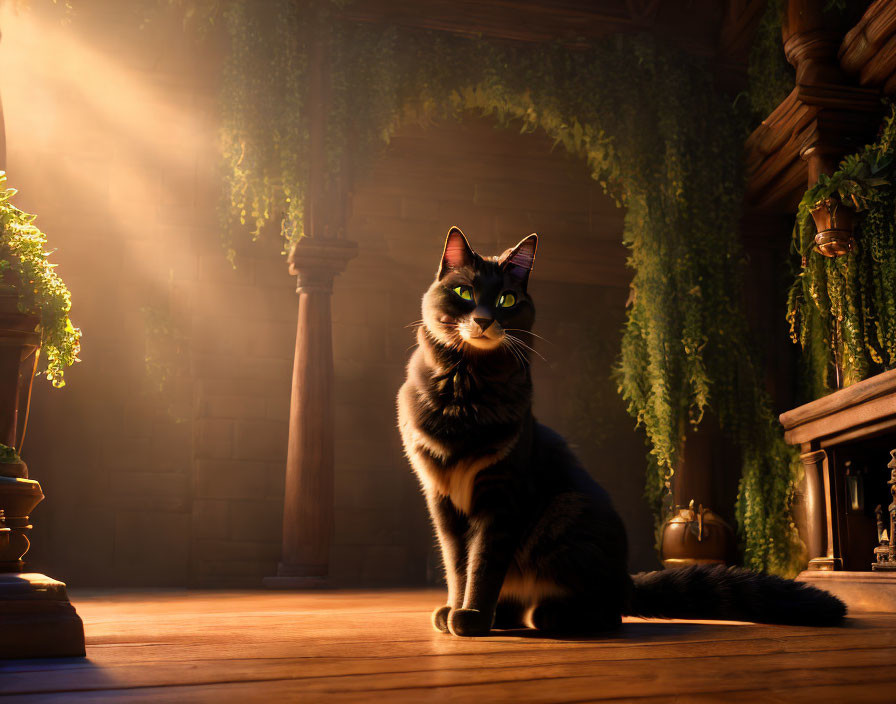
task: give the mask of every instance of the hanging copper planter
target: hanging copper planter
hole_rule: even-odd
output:
[[[817,232],[815,236],[816,249],[824,256],[834,258],[848,253],[853,245],[854,217],[855,213],[853,209],[843,203],[838,196],[832,195],[816,203],[810,211],[816,226]]]

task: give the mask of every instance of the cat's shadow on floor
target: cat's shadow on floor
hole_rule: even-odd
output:
[[[703,631],[717,636],[721,633],[728,632],[756,624],[735,622],[634,621],[636,622],[625,622],[620,629],[612,631],[581,633],[568,633],[562,634],[545,632],[529,628],[493,630],[492,636],[580,642],[616,640],[650,640],[697,634]]]

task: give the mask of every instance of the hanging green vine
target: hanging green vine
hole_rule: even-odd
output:
[[[45,251],[46,237],[34,224],[35,216],[21,211],[10,202],[17,191],[6,186],[7,178],[5,172],[0,172],[0,285],[11,288],[18,296],[19,311],[39,314],[42,346],[40,352],[42,362],[38,369],[56,387],[64,386],[64,368],[78,361],[81,333],[79,329],[73,327],[68,315],[71,307],[70,293],[54,270],[56,265],[48,262],[49,253]]]
[[[748,84],[746,95],[749,107],[757,123],[765,118],[782,102],[795,87],[795,70],[788,62],[785,56],[782,38],[782,23],[786,5],[785,0],[768,0],[765,10],[759,22],[749,56],[747,68]]]
[[[539,129],[587,162],[593,176],[626,210],[624,237],[635,276],[616,377],[630,412],[645,429],[651,448],[646,492],[660,522],[688,423],[696,426],[710,405],[744,454],[738,513],[748,565],[781,572],[791,571],[800,552],[790,513],[794,455],[782,440],[753,357],[738,300],[741,257],[736,222],[740,200],[740,160],[744,120],[712,88],[711,72],[700,62],[649,39],[617,36],[589,48],[572,50],[557,46],[521,47],[431,33],[340,22],[329,3],[300,4],[283,0],[264,10],[252,3],[232,2],[223,13],[231,43],[223,103],[225,107],[224,148],[227,161],[231,212],[255,232],[277,220],[288,243],[302,236],[303,199],[307,183],[308,130],[305,114],[308,36],[328,31],[332,82],[327,144],[329,177],[339,176],[343,151],[351,140],[355,168],[362,168],[403,121],[448,118],[472,110],[524,131]]]
[[[821,177],[818,183],[806,193],[800,204],[795,228],[793,245],[803,264],[788,295],[788,311],[792,340],[802,346],[809,396],[816,399],[832,390],[835,361],[839,362],[843,385],[848,385],[884,370],[896,367],[896,108],[891,108],[877,141],[843,160],[834,175]],[[842,207],[857,207],[853,249],[848,254],[834,259],[823,256],[814,250],[816,229],[809,210],[818,202],[832,195],[844,201]]]
[[[349,156],[355,173],[361,172],[403,122],[455,118],[468,111],[493,116],[500,124],[524,131],[541,130],[562,147],[586,161],[593,176],[625,211],[624,237],[634,275],[616,380],[630,412],[644,428],[651,448],[645,491],[660,523],[668,507],[670,485],[688,425],[697,426],[709,407],[742,450],[743,472],[737,510],[747,565],[782,572],[793,571],[800,547],[789,512],[794,474],[793,453],[783,442],[752,353],[739,301],[741,254],[736,224],[741,196],[740,158],[747,120],[714,91],[710,66],[654,39],[617,35],[575,50],[555,45],[524,46],[341,20],[339,10],[349,2],[280,0],[167,0],[224,27],[230,43],[222,96],[227,215],[255,237],[270,224],[279,224],[287,247],[302,236],[309,169],[308,95],[310,50],[314,41],[325,41],[330,82],[326,124],[327,178],[338,180]],[[227,240],[228,257],[234,257],[233,241]]]

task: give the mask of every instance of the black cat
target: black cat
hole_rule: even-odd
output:
[[[704,618],[819,625],[839,622],[846,612],[844,604],[828,593],[797,582],[736,568],[696,567],[630,576],[627,567],[627,543],[624,527],[606,492],[586,473],[560,436],[534,420],[531,408],[532,384],[528,360],[535,309],[526,287],[536,252],[537,237],[534,233],[497,258],[476,255],[458,227],[449,230],[437,277],[422,299],[423,321],[417,332],[418,347],[410,359],[407,378],[398,395],[399,424],[406,452],[422,486],[442,550],[448,586],[448,602],[432,614],[435,628],[461,636],[481,636],[497,628],[531,627],[554,632],[599,631],[619,627],[623,614],[677,618]]]

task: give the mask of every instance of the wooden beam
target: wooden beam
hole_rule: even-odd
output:
[[[855,74],[859,72],[869,61],[873,60],[879,49],[883,44],[896,30],[896,4],[889,0],[875,0],[868,8],[860,20],[845,36],[838,54],[840,64],[845,71]]]
[[[719,55],[719,33],[727,6],[717,0],[567,0],[547,3],[543,0],[359,0],[344,8],[340,16],[352,21],[437,31],[496,40],[528,43],[561,42],[572,45],[617,33],[632,33],[653,31],[695,55],[714,57]]]
[[[791,93],[748,138],[745,144],[745,158],[747,174],[746,201],[752,207],[760,209],[793,208],[794,189],[799,190],[798,176],[806,176],[802,190],[815,183],[819,174],[832,172],[843,155],[858,148],[873,135],[882,114],[879,86],[888,80],[893,71],[887,72],[889,63],[896,69],[896,39],[891,50],[868,53],[864,47],[870,42],[879,48],[889,34],[881,19],[886,8],[877,2],[867,11],[878,10],[873,23],[867,14],[842,43],[824,27],[821,0],[790,0],[784,32],[784,51],[797,70],[796,86]],[[861,87],[841,67],[839,57],[848,56],[847,63],[866,77]],[[808,169],[799,165],[799,158],[807,159]],[[896,13],[892,19],[896,32]],[[866,69],[865,60],[872,61]]]

